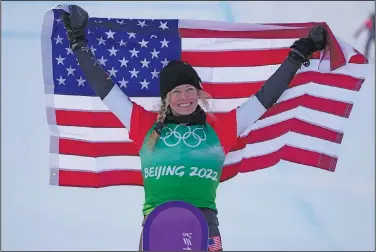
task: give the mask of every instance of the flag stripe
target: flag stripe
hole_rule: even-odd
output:
[[[108,186],[123,185],[132,185],[143,186],[143,181],[142,175],[139,171],[127,170],[115,170],[102,172],[98,173],[82,171],[81,170],[75,171],[60,169],[58,173],[59,186],[76,187],[84,187],[99,188]]]
[[[289,85],[290,88],[297,86],[313,83],[322,85],[336,87],[356,91],[360,90],[361,86],[365,79],[350,76],[342,74],[329,74],[313,72],[304,72],[296,75]],[[253,81],[255,82],[223,83],[207,83],[203,82],[203,86],[204,90],[211,94],[212,97],[218,99],[233,99],[247,97],[257,92],[266,81]],[[335,91],[330,95],[336,95]]]
[[[240,138],[238,143],[233,147],[232,151],[242,150],[247,144],[251,144],[266,141],[277,138],[289,132],[293,132],[303,134],[309,136],[318,138],[336,143],[342,143],[343,133],[332,130],[315,125],[296,119],[291,119],[281,122],[253,131],[252,134]],[[67,155],[72,155],[92,157],[121,156],[119,155],[137,156],[138,152],[132,142],[95,142],[81,141],[73,139],[67,139],[59,138],[59,153]]]
[[[233,151],[229,152],[225,160],[225,164],[230,164],[238,162],[243,158],[248,158],[265,155],[265,154],[277,151],[285,145],[293,146],[299,148],[333,156],[337,156],[339,152],[340,145],[336,143],[328,141],[324,141],[320,139],[313,137],[293,132],[289,132],[284,134],[277,138],[272,139],[268,141],[248,144],[242,149],[237,151]],[[309,145],[306,144],[309,143]]]
[[[266,80],[279,68],[280,64],[272,65],[248,67],[195,67],[203,82],[212,83],[238,83],[262,81]],[[340,74],[350,76],[354,78],[360,79],[364,79],[364,73],[359,72],[360,68],[359,64],[348,64],[347,68],[340,68],[331,72],[330,74]],[[309,72],[320,74],[319,65],[319,60],[311,60],[310,66],[297,70],[297,74]]]
[[[289,89],[285,91],[281,98],[288,97],[292,97],[306,93],[316,96],[323,96],[337,100],[352,101],[356,94],[352,91],[358,91],[365,79],[361,79],[339,74],[318,74],[311,72],[306,72],[296,76],[290,84]],[[212,104],[212,111],[226,111],[241,104],[260,89],[264,82],[253,83],[222,84],[203,84],[204,89],[212,95],[214,99],[208,99],[209,104]],[[54,94],[46,94],[46,100],[47,106],[58,109],[69,110],[89,110],[94,112],[105,111],[110,111],[99,97],[62,95]],[[146,109],[150,111],[157,111],[161,103],[160,98],[155,98],[131,97],[130,99],[136,103],[141,105]],[[229,106],[229,102],[225,100],[221,101],[220,99],[231,99],[231,106]]]
[[[293,146],[297,148],[304,149],[336,157],[339,149],[339,144],[300,134],[293,132],[289,132],[276,138],[274,138],[268,141],[246,144],[245,147],[240,150],[232,151],[226,156],[225,164],[230,164],[239,162],[243,158],[250,158],[260,156],[277,151],[285,145]],[[96,172],[104,170],[111,170],[132,169],[141,170],[140,156],[115,156],[87,157],[74,155],[52,154],[50,161],[52,167],[61,167],[66,169],[92,171]],[[309,146],[307,146],[306,142],[310,142]]]
[[[278,32],[279,30],[290,29],[297,29],[300,27],[309,26],[313,26],[313,23],[303,23],[303,25],[292,27],[286,27],[286,25],[274,24],[265,24],[243,23],[234,23],[221,21],[201,20],[196,20],[180,19],[178,22],[178,27],[188,29],[204,29],[211,30],[234,31],[255,31],[272,30]]]
[[[250,51],[262,49],[264,50],[283,48],[288,48],[294,43],[296,39],[252,39],[222,38],[183,38],[181,41],[182,52],[216,52],[229,51],[240,50],[245,51],[252,50]]]
[[[236,172],[242,173],[249,172],[271,167],[277,164],[279,161],[284,160],[290,162],[314,167],[333,172],[338,159],[339,158],[313,151],[299,148],[292,146],[286,145],[278,150],[264,155],[250,158],[245,158],[240,162],[234,163],[230,165],[224,167],[222,176],[220,180],[226,180],[236,175]]]
[[[353,49],[356,54],[351,57],[349,61],[349,63],[362,64],[366,64],[368,63],[368,59],[357,50],[355,48]]]
[[[277,164],[281,160],[307,165],[330,171],[333,171],[338,158],[308,150],[304,150],[290,146],[284,146],[277,151],[256,157],[243,159],[242,162],[234,163],[224,167],[222,172],[221,181],[225,181],[233,177],[240,172],[241,173],[253,171],[270,167]],[[67,170],[64,168],[59,169],[59,186],[84,187],[92,187],[96,188],[109,186],[122,185],[137,185],[142,186],[142,177],[140,171],[124,170],[115,170],[96,172],[90,172],[79,170]]]
[[[249,130],[255,130],[269,126],[273,124],[295,118],[300,119],[308,123],[325,127],[326,128],[334,130],[338,132],[344,132],[346,117],[342,117],[323,112],[302,107],[298,107],[287,111],[282,112],[278,114],[264,118],[255,122]],[[68,126],[56,125],[58,126],[50,125],[59,132],[61,137],[65,137],[65,138],[99,142],[107,141],[114,142],[131,141],[129,138],[129,133],[127,129],[123,127],[115,128],[96,128],[72,126]],[[248,135],[250,132],[243,132],[242,136]]]
[[[352,104],[323,98],[310,95],[302,95],[279,103],[274,106],[265,113],[261,119],[282,113],[300,106],[303,107],[312,109],[323,112],[329,113],[343,117],[348,117],[352,107]],[[90,127],[93,128],[123,128],[124,126],[116,116],[111,112],[96,112],[78,111],[56,110],[56,121],[57,125],[68,126]]]
[[[290,99],[276,104],[265,113],[260,119],[266,118],[298,107],[303,107],[315,110],[332,114],[339,116],[348,118],[350,112],[352,108],[352,104],[344,102],[332,100],[306,94],[301,96]]]
[[[93,157],[87,157],[74,155],[56,154],[52,153],[50,159],[50,165],[53,167],[57,167],[64,168],[68,170],[78,170],[96,172],[102,171],[117,170],[141,170],[140,164],[140,160],[139,156],[119,156]]]
[[[136,156],[139,154],[133,143],[129,142],[93,142],[81,141],[73,139],[65,139],[59,138],[59,153],[69,155],[73,155],[91,157],[119,156],[121,155]]]
[[[290,50],[289,48],[281,48],[277,49],[268,49],[246,50],[221,51],[207,52],[199,51],[195,52],[185,51],[182,52],[182,59],[183,59],[191,64],[196,67],[249,67],[281,64],[286,58]],[[315,53],[312,57],[312,59],[320,59],[320,53]]]
[[[307,36],[311,27],[300,27],[298,28],[285,29],[273,30],[262,30],[254,31],[256,30],[242,31],[233,31],[217,30],[201,29],[179,28],[179,33],[182,38],[237,38],[260,39],[286,39],[303,37]]]
[[[339,132],[316,125],[308,123],[304,121],[294,118],[281,122],[259,129],[252,131],[252,133],[244,137],[240,137],[238,143],[233,147],[231,151],[235,151],[240,150],[244,148],[246,144],[252,144],[261,142],[265,142],[280,137],[289,132],[299,133],[300,134],[313,137],[318,138],[336,143],[342,143],[343,133]]]

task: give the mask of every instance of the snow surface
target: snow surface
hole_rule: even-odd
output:
[[[49,134],[46,120],[41,61],[40,33],[44,12],[59,2],[1,2],[1,33],[1,120],[2,126],[1,145],[2,149],[1,162],[1,216],[2,250],[137,250],[141,230],[143,194],[142,187],[114,187],[97,190],[93,189],[67,188],[49,186],[48,156]],[[269,169],[241,175],[219,186],[218,197],[219,218],[224,250],[335,250],[339,251],[354,250],[375,250],[375,224],[374,102],[374,65],[371,65],[369,83],[361,90],[358,101],[355,105],[344,141],[343,152],[336,172],[332,173],[308,167],[301,167],[285,162]],[[335,34],[363,52],[365,33],[357,41],[352,38],[353,32],[374,8],[374,1],[323,2],[220,2],[75,2],[88,10],[91,16],[142,18],[188,18],[256,22],[293,22],[326,21]]]

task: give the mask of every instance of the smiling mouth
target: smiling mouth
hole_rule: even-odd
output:
[[[187,107],[191,105],[193,103],[183,103],[185,104],[180,104],[177,106],[182,107]]]

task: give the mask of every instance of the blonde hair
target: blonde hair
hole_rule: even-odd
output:
[[[211,95],[203,90],[198,90],[199,104],[201,103],[202,107],[203,105],[204,110],[206,110],[208,115],[213,119],[215,119],[215,117],[211,110],[210,105],[208,101],[209,98],[211,98]],[[163,99],[159,109],[157,120],[157,123],[161,123],[163,126],[164,119],[166,118],[169,102],[170,92],[169,92],[166,97],[167,98]],[[154,147],[160,136],[157,130],[157,129],[154,128],[150,135],[148,139],[148,146],[150,149],[154,149]]]

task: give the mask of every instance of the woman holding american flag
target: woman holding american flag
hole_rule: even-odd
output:
[[[317,51],[323,50],[325,46],[325,33],[324,28],[320,26],[313,28],[307,38],[300,38],[294,42],[287,57],[278,69],[265,83],[259,91],[240,106],[228,112],[215,115],[210,112],[210,107],[207,100],[211,96],[203,90],[200,77],[195,70],[189,63],[177,59],[173,59],[159,72],[161,105],[158,113],[148,111],[139,105],[131,101],[109,77],[107,73],[100,66],[88,46],[84,31],[88,22],[88,13],[77,5],[70,5],[70,14],[64,14],[63,19],[70,45],[78,60],[83,73],[94,91],[129,131],[129,135],[140,154],[145,195],[145,201],[143,207],[144,221],[155,208],[166,202],[177,200],[186,202],[201,210],[208,224],[209,230],[208,251],[222,251],[222,245],[217,215],[216,192],[219,183],[223,165],[226,155],[234,145],[239,137],[273,105],[287,88],[292,79],[302,64],[308,66],[310,56]],[[201,107],[200,102],[207,112]],[[140,242],[140,252],[142,247]]]

